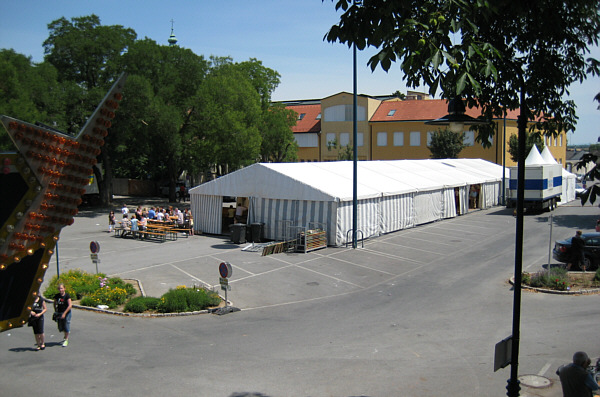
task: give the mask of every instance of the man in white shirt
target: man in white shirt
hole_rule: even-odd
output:
[[[127,215],[128,216],[129,211],[126,205],[127,204],[124,204],[122,209],[121,209],[123,217],[124,219]]]

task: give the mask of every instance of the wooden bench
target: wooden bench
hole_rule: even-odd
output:
[[[172,240],[176,240],[177,238],[177,232],[173,231],[173,227],[166,225],[157,225],[153,224],[151,225],[147,225],[147,230],[151,232],[164,233]]]
[[[137,231],[138,235],[139,233],[140,239],[146,239],[153,238],[158,240],[162,242],[166,241],[166,232],[164,231],[155,231],[146,230],[142,231]]]
[[[129,235],[131,235],[133,236],[132,232],[130,228],[120,227],[116,227],[112,230],[114,230],[114,236],[117,237],[121,237],[123,238]]]
[[[191,233],[190,234],[190,229],[180,228],[171,228],[170,230],[174,231],[175,232],[181,233],[187,238]]]

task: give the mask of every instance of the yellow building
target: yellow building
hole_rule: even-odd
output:
[[[424,124],[447,114],[447,100],[429,99],[428,94],[409,92],[404,101],[394,97],[373,97],[365,95],[357,95],[357,144],[359,160],[425,159],[432,157],[428,146],[431,136],[440,128]],[[298,155],[300,161],[334,161],[339,159],[338,155],[347,147],[353,147],[353,94],[342,92],[321,100],[319,104],[312,102],[312,113],[308,113],[305,103],[289,104],[287,107],[298,112],[301,119],[294,132],[300,147]],[[517,121],[518,111],[510,111],[505,118],[495,120],[497,133],[492,137],[491,145],[487,148],[475,141],[476,133],[470,130],[465,131],[464,141],[466,146],[459,155],[460,158],[480,158],[497,164],[509,166],[515,165],[510,156],[508,143],[511,135],[517,135]],[[564,132],[557,137],[546,137],[545,142],[556,161],[564,166],[566,159],[566,136]],[[310,127],[304,119],[317,112],[321,115],[319,125]],[[467,109],[466,114],[475,117],[479,116],[478,109]],[[313,143],[310,148],[302,146],[309,141]],[[306,115],[301,118],[302,111]]]

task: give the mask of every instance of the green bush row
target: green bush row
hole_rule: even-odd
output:
[[[522,273],[522,284],[533,287],[554,289],[559,290],[564,290],[568,289],[569,285],[568,271],[564,268],[560,267],[554,267],[549,270],[545,270],[535,273]],[[594,282],[600,282],[600,267],[594,275]]]
[[[82,300],[90,303],[89,306],[96,306],[99,304],[105,304],[114,307],[124,303],[127,298],[133,295],[136,291],[133,285],[125,282],[119,277],[107,278],[104,273],[91,274],[78,269],[72,269],[58,276],[53,276],[48,286],[43,293],[46,298],[52,298],[59,292],[58,287],[61,283],[65,285],[66,292],[70,295],[73,300]],[[92,300],[100,303],[93,304]]]
[[[81,300],[80,304],[84,306],[95,307],[99,305],[107,305],[111,310],[125,303],[124,312],[141,313],[148,311],[156,311],[160,313],[173,313],[204,310],[209,307],[218,305],[221,301],[220,296],[216,293],[200,288],[189,288],[182,286],[170,290],[160,298],[150,297],[140,297],[130,298],[136,291],[133,285],[117,277],[107,278],[105,274],[91,274],[75,269],[62,274],[59,278],[55,275],[42,295],[48,298],[53,298],[58,292],[58,284],[64,283],[66,291],[74,300]]]

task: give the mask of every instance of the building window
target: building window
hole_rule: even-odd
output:
[[[431,141],[434,133],[433,131],[428,131],[427,134],[427,146],[430,146],[431,145]]]
[[[345,121],[353,121],[353,105],[349,104],[347,105],[338,105],[329,107],[325,109],[324,114],[324,122]],[[357,113],[357,121],[366,121],[366,108],[363,106],[358,106]]]
[[[410,146],[420,146],[421,144],[421,133],[417,131],[412,131],[414,132],[410,132]]]
[[[298,116],[298,120],[301,120],[305,117],[306,113],[300,113]]]
[[[326,143],[327,147],[328,147],[335,144],[336,142],[336,134],[334,133],[327,133],[326,136]]]
[[[466,146],[474,146],[474,131],[469,130],[465,132],[463,136],[463,144]]]
[[[561,134],[559,137],[559,146],[561,146],[562,148],[563,144],[563,137]]]
[[[396,109],[392,109],[388,112],[387,116],[394,116],[394,115],[396,111]]]
[[[349,146],[350,142],[350,134],[348,133],[343,133],[345,132],[341,133],[340,134],[340,147],[344,147]]]
[[[320,113],[316,116],[316,120],[320,120],[321,118],[321,113]]]
[[[357,147],[361,147],[364,146],[364,134],[359,132],[357,134]]]
[[[383,147],[387,146],[387,132],[378,132],[377,135],[377,146],[381,146]]]
[[[394,132],[393,135],[393,146],[403,146],[404,144],[404,133],[402,132]]]

